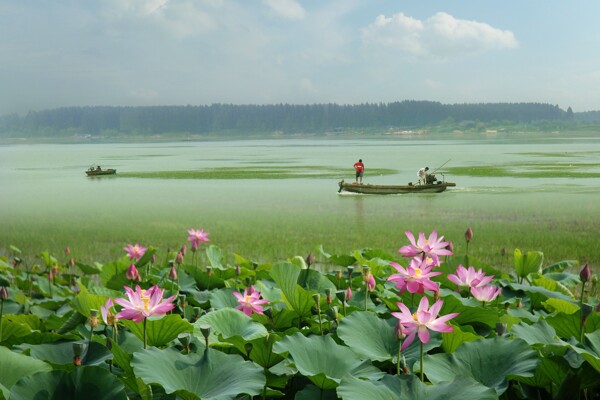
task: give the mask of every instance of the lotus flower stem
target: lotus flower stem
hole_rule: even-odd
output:
[[[402,370],[401,363],[401,351],[402,343],[400,342],[398,343],[397,362],[397,375],[401,375]]]
[[[3,314],[4,298],[0,299],[0,342],[2,342],[2,318]]]
[[[143,344],[145,350],[147,347],[147,318],[144,318],[143,321]]]
[[[420,344],[420,378],[423,383],[424,381],[424,344],[422,341]]]

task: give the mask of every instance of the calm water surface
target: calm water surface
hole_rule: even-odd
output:
[[[0,146],[0,218],[2,225],[0,236],[0,255],[12,244],[22,249],[31,246],[62,248],[69,243],[56,243],[55,238],[72,242],[87,236],[99,254],[120,254],[123,243],[151,240],[165,246],[178,246],[185,241],[185,229],[196,227],[210,231],[213,242],[227,251],[252,253],[254,248],[272,247],[275,254],[280,247],[296,243],[298,248],[289,249],[303,254],[319,244],[337,251],[348,251],[366,246],[377,246],[392,251],[404,240],[403,233],[405,229],[424,230],[438,227],[455,234],[475,225],[483,237],[493,238],[493,226],[514,219],[546,222],[544,226],[576,225],[586,219],[600,220],[600,178],[487,178],[445,175],[446,180],[457,182],[457,187],[440,194],[377,196],[337,194],[337,182],[342,179],[353,180],[353,163],[360,157],[366,163],[365,183],[402,184],[416,180],[416,171],[424,165],[434,169],[449,160],[448,166],[510,165],[520,163],[564,163],[566,159],[578,164],[598,164],[600,141],[588,138],[536,143],[514,143],[456,140],[279,140],[129,144],[29,144]],[[220,167],[301,166],[346,168],[348,172],[337,179],[205,180],[177,179],[143,179],[119,177],[87,178],[83,172],[91,165],[115,168],[120,172],[188,170]],[[390,168],[398,171],[395,175],[375,176],[369,174],[369,168]],[[517,232],[524,247],[534,232]],[[596,247],[589,249],[592,259],[600,258]],[[600,231],[588,232],[597,236]]]

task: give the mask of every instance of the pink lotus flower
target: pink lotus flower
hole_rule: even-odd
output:
[[[474,298],[482,302],[488,302],[492,301],[502,293],[502,288],[493,286],[482,286],[478,287],[471,287],[471,293]]]
[[[201,229],[195,230],[197,229],[189,229],[187,231],[189,235],[190,236],[186,239],[191,242],[192,251],[196,251],[200,244],[200,243],[209,241],[208,237],[209,233]]]
[[[138,260],[144,255],[147,249],[143,247],[136,243],[135,245],[128,244],[123,250],[124,250],[128,253],[130,260],[134,260],[132,259]]]
[[[351,288],[349,285],[346,290],[346,301],[350,301],[353,297],[353,293]]]
[[[124,308],[114,317],[118,319],[127,319],[136,322],[140,322],[151,316],[159,316],[165,314],[176,306],[172,302],[176,296],[171,296],[163,301],[163,291],[156,285],[146,290],[141,289],[138,284],[135,291],[125,285],[126,296],[130,299],[118,298],[113,300]]]
[[[407,348],[413,341],[418,333],[419,340],[424,344],[429,342],[430,336],[429,330],[441,332],[453,332],[453,326],[445,324],[447,321],[457,316],[459,313],[453,313],[437,318],[436,318],[443,304],[442,299],[435,302],[429,309],[429,303],[428,299],[425,295],[420,302],[417,310],[413,315],[405,305],[401,303],[396,303],[400,309],[400,312],[392,312],[391,314],[398,319],[405,329],[403,333],[407,335],[402,345],[401,350]]]
[[[239,305],[234,308],[240,310],[246,314],[246,315],[251,316],[253,312],[260,314],[264,314],[262,304],[268,303],[268,300],[260,299],[261,293],[257,291],[251,286],[245,290],[243,295],[238,292],[233,292],[233,295],[237,298]]]
[[[135,265],[136,264],[131,264],[127,270],[125,275],[128,280],[133,281],[141,281],[141,277],[138,270]]]
[[[419,260],[418,258],[413,258],[405,270],[399,263],[391,262],[389,263],[400,273],[391,275],[387,281],[396,282],[396,286],[399,290],[399,294],[407,290],[412,294],[416,293],[423,294],[424,290],[437,291],[439,290],[438,284],[430,280],[430,278],[441,274],[441,272],[431,272],[432,266],[427,266],[426,261]]]
[[[475,271],[475,268],[473,266],[469,266],[467,270],[461,263],[456,270],[456,274],[448,274],[448,279],[460,287],[479,287],[484,286],[490,283],[494,276],[486,276],[482,269]]]
[[[451,243],[443,240],[443,236],[438,237],[437,230],[434,230],[426,240],[425,236],[423,232],[419,233],[418,241],[415,241],[415,238],[411,231],[406,231],[405,233],[411,244],[402,247],[397,251],[405,257],[418,257],[423,260],[430,258],[432,259],[432,263],[436,266],[440,266],[439,256],[453,255],[452,251],[446,247]]]

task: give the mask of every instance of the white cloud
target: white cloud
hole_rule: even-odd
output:
[[[498,29],[481,22],[458,19],[444,12],[439,12],[423,21],[407,16],[402,13],[395,14],[390,17],[379,15],[374,22],[362,30],[363,41],[366,43],[398,49],[417,56],[441,58],[450,58],[464,54],[481,53],[492,49],[517,47],[518,43],[511,31]]]
[[[283,17],[290,19],[302,19],[306,16],[306,12],[302,6],[294,0],[263,0],[263,4],[264,4],[277,14]]]
[[[305,93],[313,95],[314,94],[318,94],[319,90],[317,88],[310,79],[306,78],[303,78],[300,82],[300,87],[302,92]]]

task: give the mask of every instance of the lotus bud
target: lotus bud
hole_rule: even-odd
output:
[[[67,255],[71,253],[70,247],[68,245],[65,249],[65,255]]]
[[[186,244],[183,244],[179,252],[184,256],[185,256],[187,252],[187,248]]]
[[[58,265],[54,265],[53,269],[52,270],[53,275],[54,277],[58,276],[60,271],[59,272],[59,268]]]
[[[330,305],[332,301],[331,294],[331,288],[328,288],[325,290],[326,294],[326,302],[329,306]]]
[[[502,247],[501,250],[501,256],[505,256],[507,253],[507,251],[505,247]]]
[[[92,330],[98,327],[99,323],[98,316],[98,310],[92,309],[90,309],[90,314],[88,318],[88,322]]]
[[[82,356],[86,348],[86,347],[85,343],[84,343],[76,342],[78,343],[73,343],[72,347],[74,356],[73,359],[73,364],[76,366],[81,366],[82,360]]]
[[[470,242],[473,237],[473,232],[471,228],[469,226],[464,235],[467,242],[467,243]]]
[[[453,253],[454,253],[453,244],[452,242],[448,242],[447,246],[446,244],[446,249],[452,252]]]
[[[183,254],[180,252],[178,252],[176,256],[176,259],[175,260],[177,264],[181,265],[183,262]]]
[[[504,336],[506,332],[507,327],[507,323],[503,323],[499,322],[497,323],[496,324],[496,330],[497,336]]]
[[[51,282],[53,282],[54,278],[53,272],[51,269],[48,273],[48,280]]]
[[[241,268],[239,265],[235,267],[235,275],[238,276],[241,274]]]
[[[0,287],[0,300],[3,301],[7,300],[9,295],[8,292],[7,288],[5,286],[1,286],[3,287]]]
[[[376,282],[374,276],[371,274],[369,274],[369,277],[366,283],[367,285],[367,290],[370,292],[374,291],[374,290],[376,286]]]
[[[177,271],[174,265],[171,265],[170,271],[169,274],[169,279],[173,281],[177,280],[178,276]]]
[[[313,299],[317,306],[318,307],[320,307],[320,294],[316,293],[312,295]]]
[[[207,266],[206,268],[207,276],[210,277],[213,275],[213,270],[211,266]]]
[[[74,267],[75,265],[75,260],[72,258],[70,258],[69,261],[69,265],[70,267]]]
[[[394,334],[398,341],[399,340],[400,341],[404,339],[406,336],[404,332],[404,328],[400,322],[398,321],[394,329]]]
[[[136,264],[131,264],[126,272],[126,278],[132,281],[141,281],[141,277],[135,265]]]
[[[351,288],[352,287],[348,286],[345,293],[346,302],[350,301],[353,297],[353,293]]]
[[[587,262],[580,272],[580,276],[581,282],[585,283],[589,281],[591,276],[591,271],[589,265],[588,266]]]
[[[311,253],[309,253],[306,258],[306,263],[309,268],[315,261],[315,258],[313,254]]]
[[[199,245],[200,244],[194,241],[193,243],[192,241],[191,247],[191,251],[195,253],[197,250]]]

